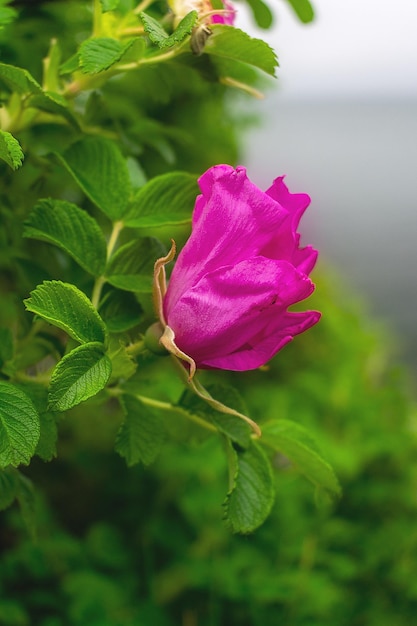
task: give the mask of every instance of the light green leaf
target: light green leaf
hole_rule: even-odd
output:
[[[0,81],[7,85],[11,91],[23,94],[31,93],[34,94],[42,94],[43,92],[41,87],[39,84],[27,70],[11,65],[0,63]]]
[[[294,10],[300,20],[304,23],[308,23],[314,20],[314,10],[309,0],[287,0],[291,6]]]
[[[129,291],[147,293],[152,291],[153,270],[155,261],[166,254],[164,246],[156,238],[145,237],[130,242],[122,246],[111,258],[106,269],[105,275],[109,283],[118,288]]]
[[[270,48],[268,44],[261,40],[252,38],[241,30],[231,26],[216,24],[211,27],[213,34],[207,41],[204,51],[209,54],[226,58],[245,63],[256,67],[275,77],[275,70],[278,64],[275,52]]]
[[[89,137],[72,144],[65,153],[56,155],[61,162],[84,192],[96,206],[100,208],[111,220],[120,220],[125,213],[131,190],[128,168],[124,159],[116,144],[109,140],[98,137]]]
[[[118,61],[122,57],[126,50],[126,45],[115,39],[108,37],[97,37],[85,41],[81,44],[79,52],[79,61],[82,72],[88,74],[95,74],[107,70]],[[127,46],[129,48],[130,42]]]
[[[94,342],[79,346],[67,354],[57,365],[52,375],[49,390],[49,409],[57,411],[65,411],[95,395],[105,387],[111,375],[111,361],[104,352],[104,345]]]
[[[4,161],[14,170],[18,169],[22,164],[24,158],[24,154],[18,141],[12,134],[6,131],[0,130],[0,158]]]
[[[287,420],[272,421],[262,426],[262,443],[271,447],[286,456],[302,474],[318,487],[323,488],[333,497],[340,495],[341,490],[336,476],[331,466],[321,455],[315,442],[307,430],[298,423]]]
[[[251,435],[252,431],[249,425],[244,421],[238,417],[231,414],[221,413],[210,406],[202,399],[190,390],[186,390],[183,394],[179,402],[179,407],[191,414],[199,417],[216,426],[218,430],[226,435],[242,448],[247,448],[251,441]],[[243,414],[247,414],[247,410],[241,397],[234,388],[223,385],[216,384],[206,386],[207,391],[217,400]]]
[[[199,191],[195,176],[184,172],[172,172],[155,177],[138,191],[132,201],[124,220],[126,225],[132,227],[155,227],[164,225],[185,223],[190,222],[195,201]]]
[[[100,0],[100,2],[102,9],[103,13],[114,10],[119,6],[120,0]]]
[[[265,29],[269,29],[273,22],[273,15],[269,7],[261,0],[247,0],[248,3],[252,11],[254,19],[259,27]]]
[[[235,474],[233,487],[228,494],[224,504],[225,510],[225,518],[232,531],[243,534],[252,532],[264,522],[271,510],[275,495],[274,491],[272,469],[268,459],[262,449],[257,444],[253,443],[247,450],[237,452],[230,447],[232,470],[234,465]]]
[[[180,22],[174,32],[169,36],[157,20],[143,12],[139,14],[144,26],[144,28],[151,42],[156,44],[161,48],[167,48],[181,43],[186,36],[190,34],[197,21],[198,17],[197,11],[190,11]]]
[[[4,6],[0,6],[0,30],[5,26],[12,22],[16,18],[18,14],[16,10],[10,7]]]
[[[40,434],[39,416],[32,401],[22,390],[8,382],[0,381],[0,468],[4,468],[9,465],[17,466],[22,463],[28,464],[36,449]]]
[[[125,459],[128,466],[131,466],[140,462],[147,465],[153,462],[158,454],[164,440],[164,428],[163,421],[158,414],[135,397],[128,395],[124,395],[121,400],[121,404],[125,415],[125,419],[117,435],[115,447],[116,451]]]
[[[102,232],[96,221],[85,211],[73,204],[62,200],[50,199],[43,199],[38,202],[25,223],[24,236],[45,241],[56,245],[72,256],[81,267],[95,276],[103,274],[106,262],[106,242]]]
[[[62,329],[75,339],[81,343],[94,342],[106,343],[106,329],[103,321],[86,295],[73,285],[59,281],[45,281],[41,285],[37,286],[35,290],[30,293],[31,297],[23,302],[29,311],[38,315],[53,325]]]

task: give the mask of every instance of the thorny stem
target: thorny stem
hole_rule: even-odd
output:
[[[107,260],[109,260],[112,254],[118,238],[121,232],[124,227],[124,223],[121,221],[117,221],[113,223],[113,227],[107,246]],[[102,290],[104,285],[106,282],[106,278],[102,275],[96,279],[93,289],[91,301],[95,308],[98,309],[99,304]]]

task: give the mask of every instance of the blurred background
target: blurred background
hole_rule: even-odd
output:
[[[304,25],[299,22],[288,3],[279,0],[274,4],[275,26],[270,32],[255,28],[247,7],[239,5],[238,25],[253,35],[267,40],[277,52],[280,64],[277,85],[266,93],[266,99],[249,105],[261,121],[249,134],[244,162],[252,179],[261,187],[267,188],[274,177],[286,172],[288,185],[292,191],[306,191],[312,196],[312,205],[302,221],[303,241],[319,248],[327,270],[333,266],[347,284],[364,296],[375,319],[386,320],[397,334],[400,351],[408,361],[417,367],[417,328],[415,311],[417,302],[417,253],[415,243],[417,231],[417,191],[415,170],[417,162],[417,42],[414,29],[417,22],[417,3],[413,0],[398,0],[395,4],[386,0],[317,0],[313,2],[316,14],[314,23]]]

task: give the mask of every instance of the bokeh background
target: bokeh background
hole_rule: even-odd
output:
[[[417,326],[416,321],[417,287],[417,254],[415,242],[417,231],[417,189],[415,169],[417,161],[417,39],[415,32],[417,5],[413,0],[399,0],[395,3],[387,0],[314,0],[316,17],[313,23],[304,25],[299,22],[286,2],[278,1],[273,5],[276,19],[274,29],[266,32],[254,27],[247,7],[239,5],[239,25],[254,36],[265,38],[277,52],[280,63],[277,85],[266,94],[266,98],[250,108],[259,115],[260,124],[249,133],[244,161],[253,179],[265,189],[275,176],[286,173],[288,184],[293,191],[307,191],[312,197],[312,206],[305,216],[301,227],[305,242],[312,242],[321,249],[321,262],[335,269],[346,283],[366,300],[373,316],[386,321],[396,334],[400,354],[417,367]]]

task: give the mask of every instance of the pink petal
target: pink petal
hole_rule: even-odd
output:
[[[182,294],[198,282],[203,275],[222,266],[233,265],[245,259],[257,256],[262,248],[266,246],[287,215],[287,210],[271,197],[260,190],[247,178],[245,168],[239,167],[235,169],[226,165],[219,165],[211,168],[198,180],[203,195],[197,198],[193,219],[193,229],[190,237],[177,259],[170,281],[165,300],[165,312],[167,316]]]
[[[254,337],[251,343],[244,346],[240,350],[225,356],[216,356],[201,363],[198,367],[209,369],[222,369],[236,371],[245,371],[258,368],[268,362],[271,358],[297,335],[307,330],[319,321],[321,314],[316,311],[307,311],[298,313],[286,313],[282,316],[278,316],[268,325],[263,329],[262,336]]]
[[[287,262],[267,259],[263,257],[255,257],[231,266],[221,267],[201,278],[197,284],[182,295],[180,299],[167,316],[167,323],[174,330],[178,347],[184,352],[192,356],[198,365],[218,356],[225,356],[239,350],[264,330],[265,326],[270,324],[270,314],[275,322],[283,317],[288,306],[309,296],[314,288],[310,279]]]

